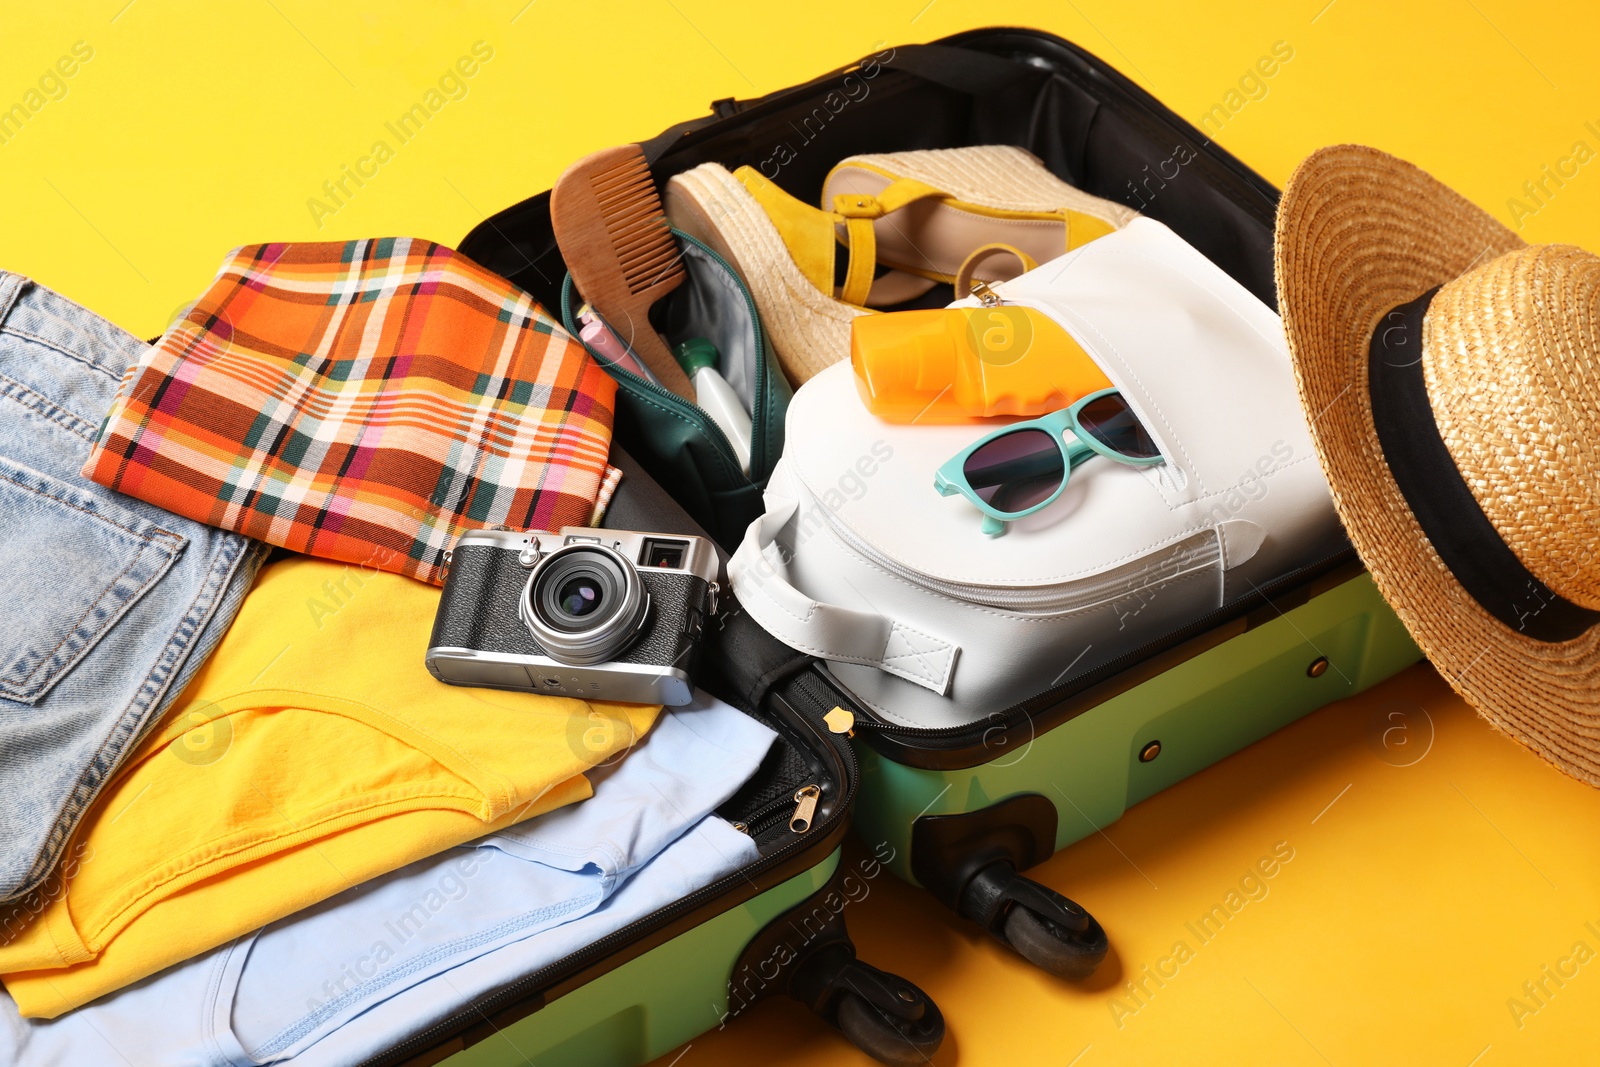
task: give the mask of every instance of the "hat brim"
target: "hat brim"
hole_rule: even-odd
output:
[[[1576,778],[1600,786],[1600,625],[1566,643],[1545,643],[1511,629],[1486,612],[1454,579],[1423,532],[1393,478],[1374,427],[1367,371],[1371,333],[1385,313],[1525,243],[1494,218],[1420,169],[1375,149],[1344,144],[1319,150],[1300,164],[1285,187],[1278,211],[1275,240],[1277,290],[1301,399],[1338,514],[1378,588],[1434,666],[1491,723]]]

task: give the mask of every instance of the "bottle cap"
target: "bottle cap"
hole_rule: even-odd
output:
[[[701,369],[709,368],[716,369],[720,360],[718,351],[714,343],[704,337],[694,337],[681,342],[673,348],[673,354],[685,373],[691,378]]]

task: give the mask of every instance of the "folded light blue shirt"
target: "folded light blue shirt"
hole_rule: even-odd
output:
[[[287,1061],[305,1065],[360,1062],[454,1014],[487,993],[553,962],[755,860],[755,844],[712,813],[755,772],[775,736],[766,726],[716,699],[698,693],[694,703],[664,714],[645,740],[617,764],[593,772],[594,797],[347,890],[334,898],[54,1020],[21,1019],[9,998],[0,998],[0,1061],[26,1067],[124,1062],[139,1067],[234,1067]]]

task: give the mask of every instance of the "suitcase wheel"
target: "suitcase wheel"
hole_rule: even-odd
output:
[[[848,939],[825,943],[799,961],[789,993],[838,1030],[862,1051],[890,1067],[924,1067],[941,1044],[946,1029],[942,1014],[926,993],[909,981],[860,961]]]
[[[1037,794],[1020,794],[970,812],[918,817],[913,824],[911,864],[914,877],[956,913],[977,923],[992,936],[1048,973],[1075,980],[1090,976],[1108,953],[1109,945],[1105,930],[1085,909],[1063,895],[1017,872],[1049,859],[1055,848],[1058,814],[1052,801]]]
[[[1089,977],[1108,954],[1109,944],[1105,930],[1086,910],[1065,896],[1018,873],[1009,861],[999,860],[977,872],[963,891],[959,912],[975,920],[1033,964],[1050,973],[1075,981]]]
[[[918,989],[908,983],[902,983],[914,996],[914,1002],[906,1006],[914,1010],[918,1017],[912,1018],[884,1008],[853,991],[844,993],[837,1003],[835,1022],[839,1030],[859,1049],[880,1062],[898,1067],[924,1067],[938,1049],[944,1036],[944,1021],[936,1006]]]
[[[1091,915],[1089,931],[1079,933],[1036,913],[1026,906],[1014,905],[1007,915],[1003,926],[1004,938],[1011,947],[1031,963],[1052,974],[1074,980],[1086,979],[1094,972],[1108,951],[1108,940],[1104,931]]]
[[[943,1015],[929,996],[913,983],[861,961],[846,929],[841,896],[830,886],[768,923],[747,945],[730,976],[730,1015],[737,1015],[759,999],[785,993],[834,1028],[866,1054],[892,1067],[927,1067],[946,1035]]]

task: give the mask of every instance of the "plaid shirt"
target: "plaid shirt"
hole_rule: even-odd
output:
[[[94,481],[190,518],[312,555],[393,571],[438,583],[444,554],[463,530],[501,525],[521,530],[587,524],[615,482],[608,460],[615,382],[525,293],[444,246],[415,239],[388,238],[347,242],[251,245],[231,252],[210,288],[127,373],[83,473]]]

